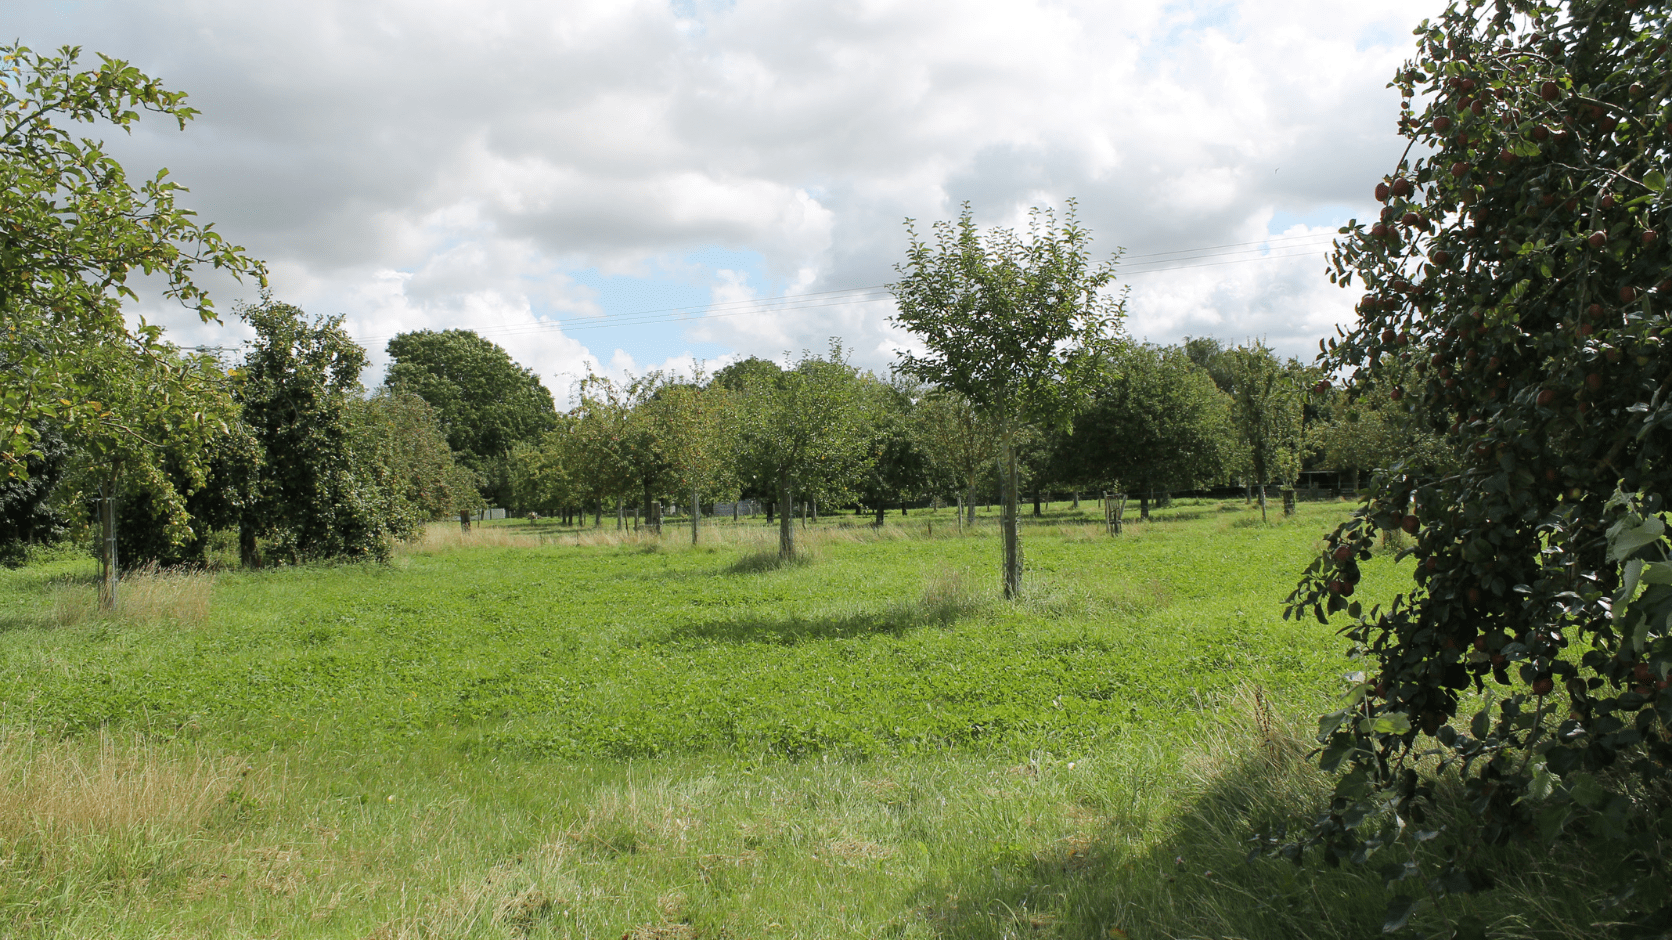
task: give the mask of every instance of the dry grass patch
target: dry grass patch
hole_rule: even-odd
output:
[[[99,610],[97,584],[82,579],[60,582],[52,592],[49,619],[52,624],[68,627],[106,618],[132,623],[171,622],[192,627],[206,623],[211,610],[216,577],[211,571],[191,568],[160,568],[153,564],[124,575],[119,582],[115,610],[108,612]]]
[[[9,841],[49,833],[102,832],[142,829],[192,830],[199,827],[237,791],[247,795],[251,768],[236,758],[211,758],[198,753],[166,756],[145,744],[119,746],[105,735],[89,746],[58,742],[44,743],[30,735],[13,735],[0,741],[0,831]]]

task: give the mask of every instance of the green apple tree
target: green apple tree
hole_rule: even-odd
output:
[[[1290,599],[1290,616],[1342,613],[1364,671],[1344,707],[1321,723],[1322,765],[1341,772],[1332,803],[1298,845],[1318,845],[1328,860],[1362,859],[1395,842],[1424,839],[1453,853],[1433,853],[1423,902],[1484,885],[1462,862],[1470,843],[1583,836],[1614,846],[1596,856],[1618,880],[1614,920],[1665,929],[1672,912],[1664,887],[1671,876],[1659,821],[1672,764],[1672,553],[1662,515],[1672,488],[1672,379],[1665,345],[1672,320],[1669,169],[1672,72],[1666,66],[1669,7],[1632,0],[1573,0],[1563,3],[1465,0],[1416,30],[1417,52],[1393,80],[1407,100],[1399,122],[1409,152],[1376,188],[1382,216],[1341,229],[1331,279],[1363,287],[1358,325],[1329,345],[1324,364],[1364,381],[1389,357],[1410,361],[1417,380],[1384,392],[1396,407],[1424,406],[1438,417],[1457,465],[1443,476],[1397,462],[1372,478],[1363,507],[1337,529]],[[1390,605],[1367,609],[1348,598],[1375,533],[1398,529],[1414,535],[1412,578]],[[1437,771],[1460,773],[1479,830],[1435,836],[1423,824]],[[1389,909],[1389,928],[1401,926],[1418,906],[1419,895],[1401,891]],[[1469,687],[1486,695],[1473,716],[1457,722]]]
[[[129,281],[142,274],[207,321],[215,318],[210,298],[193,279],[206,266],[264,282],[263,267],[175,202],[181,188],[163,170],[135,184],[99,141],[75,135],[73,125],[101,125],[128,131],[148,112],[184,125],[197,114],[182,92],[172,91],[125,62],[102,56],[94,69],[79,68],[80,49],[66,46],[50,56],[14,43],[0,47],[0,329],[0,466],[7,477],[24,474],[42,419],[92,435],[122,434],[142,422],[125,420],[124,409],[131,404],[155,409],[157,402],[132,403],[93,396],[84,364],[93,355],[107,362],[116,353],[134,362],[123,370],[148,381],[198,383],[196,370],[178,368],[178,356],[155,329],[129,328],[121,304],[138,296]],[[192,410],[174,416],[189,421]]]
[[[1068,420],[1096,380],[1104,356],[1114,347],[1125,296],[1107,291],[1114,280],[1114,260],[1092,263],[1089,231],[1078,224],[1072,200],[1060,225],[1053,210],[1032,209],[1026,236],[1001,228],[980,232],[966,203],[956,223],[936,222],[934,245],[920,240],[910,219],[908,259],[896,267],[902,278],[891,286],[899,307],[894,322],[913,332],[924,346],[923,353],[904,352],[897,367],[902,373],[963,396],[996,427],[1002,489],[1003,587],[1007,599],[1020,595],[1024,565],[1018,529],[1019,471],[1017,448],[1025,425],[1059,426]]]

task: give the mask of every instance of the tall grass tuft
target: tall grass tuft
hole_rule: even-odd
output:
[[[53,591],[50,619],[56,625],[69,627],[108,617],[123,622],[141,624],[168,622],[197,627],[206,622],[210,614],[216,577],[212,572],[193,568],[161,568],[153,564],[122,575],[117,594],[117,604],[112,612],[99,610],[97,586],[85,580],[60,582]]]

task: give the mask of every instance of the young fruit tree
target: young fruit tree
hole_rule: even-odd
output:
[[[996,429],[1002,487],[1003,586],[1006,598],[1018,597],[1022,583],[1023,559],[1018,530],[1019,472],[1017,446],[1027,424],[1055,428],[1067,422],[1096,380],[1103,360],[1115,346],[1126,297],[1107,290],[1115,279],[1115,258],[1094,265],[1090,257],[1090,232],[1078,224],[1072,199],[1060,227],[1054,210],[1033,208],[1025,237],[1008,228],[980,232],[966,203],[957,221],[934,223],[935,244],[921,241],[911,220],[906,221],[911,242],[906,261],[896,267],[902,278],[890,286],[900,308],[893,321],[914,333],[924,345],[924,354],[903,353],[898,371],[966,398]]]
[[[822,501],[848,495],[855,480],[865,469],[871,422],[860,376],[846,361],[840,346],[834,345],[827,359],[805,355],[794,367],[775,374],[755,371],[744,379],[738,402],[738,421],[732,443],[740,476],[770,484],[779,508],[779,557],[788,560],[796,555],[792,508],[798,496]]]
[[[1293,360],[1285,364],[1262,342],[1257,341],[1221,352],[1219,365],[1230,392],[1232,422],[1243,449],[1243,457],[1257,491],[1263,522],[1267,517],[1266,484],[1274,479],[1291,480],[1300,468],[1300,455],[1303,438],[1304,386],[1311,376]]]
[[[1481,888],[1487,879],[1464,865],[1473,841],[1603,839],[1597,858],[1621,879],[1613,920],[1668,923],[1668,859],[1657,836],[1671,769],[1672,561],[1662,515],[1672,488],[1672,377],[1664,348],[1672,322],[1672,255],[1666,246],[1672,199],[1666,191],[1672,71],[1666,68],[1668,5],[1620,0],[1460,2],[1417,30],[1418,52],[1393,81],[1408,100],[1399,123],[1410,149],[1375,195],[1386,204],[1379,219],[1342,228],[1331,279],[1364,287],[1357,327],[1328,345],[1323,364],[1365,380],[1390,356],[1413,363],[1414,385],[1383,390],[1394,408],[1426,407],[1448,437],[1456,467],[1444,476],[1397,463],[1373,478],[1364,505],[1335,532],[1290,599],[1289,616],[1347,613],[1346,629],[1366,670],[1343,708],[1321,722],[1322,765],[1341,772],[1332,804],[1298,845],[1320,845],[1327,860],[1363,859],[1395,841],[1432,839],[1434,865],[1419,872],[1435,898]],[[1413,535],[1411,580],[1389,606],[1367,609],[1349,598],[1377,530]],[[1459,772],[1479,830],[1439,836],[1423,825],[1436,773]],[[1389,929],[1403,925],[1418,901],[1403,891],[1389,907]],[[1469,688],[1490,693],[1473,717],[1456,721]]]
[[[937,390],[923,397],[917,409],[915,436],[926,451],[932,468],[955,483],[961,493],[965,518],[962,524],[973,526],[976,520],[975,495],[980,482],[995,468],[998,456],[997,435],[990,423],[967,399],[955,392]]]

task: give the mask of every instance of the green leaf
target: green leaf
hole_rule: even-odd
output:
[[[1389,712],[1376,717],[1372,726],[1374,732],[1380,734],[1403,734],[1409,732],[1412,726],[1409,716],[1401,712]]]
[[[1522,799],[1542,802],[1551,796],[1559,779],[1542,764],[1536,769],[1525,793]]]
[[[1658,516],[1650,516],[1635,525],[1631,524],[1632,517],[1627,516],[1608,530],[1609,556],[1610,560],[1619,561],[1628,557],[1637,550],[1660,539],[1666,533],[1666,526]]]
[[[1666,183],[1665,175],[1659,170],[1651,170],[1644,175],[1642,182],[1644,186],[1654,192],[1659,193],[1665,191]]]
[[[1598,782],[1594,776],[1588,773],[1573,774],[1569,790],[1569,794],[1576,803],[1589,808],[1595,808],[1606,802],[1609,798],[1609,794]]]
[[[1390,899],[1382,929],[1383,933],[1393,933],[1404,928],[1418,900],[1412,896],[1398,895]]]

